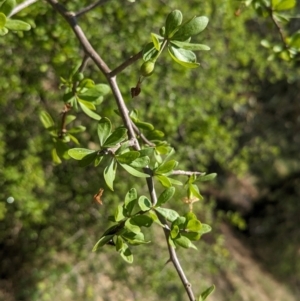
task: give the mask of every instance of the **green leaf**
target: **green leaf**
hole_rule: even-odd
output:
[[[294,8],[296,4],[296,0],[283,0],[279,1],[272,1],[272,4],[273,10],[278,11],[284,10],[288,10]]]
[[[175,188],[174,187],[170,187],[166,189],[162,192],[157,201],[157,205],[155,206],[160,206],[170,200],[173,196],[175,192]]]
[[[39,117],[42,123],[46,129],[53,127],[54,127],[55,124],[51,116],[46,111],[42,111],[39,113]]]
[[[155,175],[155,176],[160,183],[165,187],[167,187],[167,188],[172,186],[172,184],[170,180],[167,176],[163,175],[158,174],[160,175]]]
[[[154,209],[156,210],[155,211],[162,215],[163,216],[169,221],[172,222],[176,220],[179,216],[179,214],[174,210],[166,208],[158,207]]]
[[[115,235],[109,235],[105,236],[102,236],[100,239],[95,245],[92,250],[93,252],[97,251],[97,249],[103,246],[109,242],[113,237]]]
[[[172,228],[172,229],[170,233],[171,237],[173,240],[179,235],[180,231],[178,225],[174,225]]]
[[[141,210],[144,211],[149,211],[151,209],[152,205],[151,201],[146,197],[145,196],[141,196],[138,201],[138,204]]]
[[[126,229],[136,234],[137,234],[141,232],[141,228],[137,225],[135,224],[134,220],[133,220],[130,218],[126,220],[125,225]]]
[[[195,17],[190,20],[182,25],[180,27],[178,31],[174,34],[173,39],[174,40],[186,41],[188,38],[199,33],[205,29],[207,25],[209,20],[208,18],[204,16],[199,16],[201,17]]]
[[[125,153],[124,153],[120,155],[116,156],[117,161],[122,164],[130,164],[141,155],[140,154],[138,151],[130,151]]]
[[[131,263],[133,262],[133,256],[130,249],[129,249],[128,245],[124,243],[122,251],[120,253],[121,256],[126,262]]]
[[[181,25],[182,21],[182,15],[181,11],[177,10],[174,10],[167,16],[165,28],[165,35],[167,38],[171,38],[178,29],[179,25]]]
[[[172,40],[171,43],[172,44],[180,48],[182,48],[188,50],[197,51],[202,50],[206,51],[210,50],[210,47],[206,45],[202,44],[196,44],[185,42],[178,41]]]
[[[108,118],[104,117],[103,119],[102,117],[98,124],[97,128],[98,138],[99,136],[100,146],[102,147],[109,136],[110,135],[112,126],[110,121]]]
[[[127,172],[136,177],[147,178],[145,177],[150,177],[150,175],[149,174],[143,173],[139,171],[128,165],[124,164],[120,164]]]
[[[82,99],[77,96],[77,101],[82,104],[87,108],[94,111],[96,110],[96,107],[92,102],[86,101]]]
[[[155,59],[158,53],[159,53],[154,46],[153,42],[152,42],[150,43],[149,43],[144,47],[143,52],[143,59],[144,61],[148,61],[152,59]]]
[[[8,33],[8,29],[4,27],[5,28],[0,28],[0,36],[3,36],[7,34]],[[1,20],[1,16],[0,18]]]
[[[84,157],[79,163],[80,166],[83,167],[87,166],[93,162],[94,162],[94,161],[97,157],[98,156],[96,151],[94,152],[89,154]]]
[[[6,23],[7,17],[6,19],[6,15],[1,12],[0,13],[0,29],[3,29]]]
[[[154,130],[150,132],[147,135],[147,139],[150,140],[159,140],[163,138],[164,137],[164,133],[162,131],[156,130]]]
[[[136,189],[132,188],[127,193],[125,197],[124,206],[126,209],[128,213],[128,215],[130,215],[136,203],[137,199],[137,193]]]
[[[153,221],[153,219],[151,217],[144,214],[142,215],[137,215],[131,218],[131,219],[134,223],[140,227],[150,227],[152,225]]]
[[[124,207],[122,205],[118,205],[118,206],[115,212],[114,217],[116,222],[118,222],[124,219],[125,217]]]
[[[2,2],[2,4],[0,8],[0,11],[6,15],[6,16],[10,16],[9,15],[16,5],[16,0],[7,0],[4,2]]]
[[[156,173],[154,174],[167,174],[171,172],[178,164],[178,162],[174,160],[170,160],[170,161],[165,162],[158,167],[154,172]]]
[[[101,162],[103,158],[103,156],[97,155],[96,159],[95,157],[94,165],[95,167],[99,165]]]
[[[30,24],[27,23],[20,20],[11,19],[7,19],[6,22],[5,27],[10,30],[15,31],[27,31],[31,29],[31,28]]]
[[[146,156],[142,157],[140,157],[131,162],[130,165],[131,166],[135,168],[142,168],[147,166],[150,162],[150,158]]]
[[[202,182],[206,181],[210,181],[214,179],[217,175],[217,173],[212,173],[207,175],[199,177],[200,178],[196,179]]]
[[[117,145],[119,143],[127,139],[127,129],[122,127],[120,128],[118,128],[108,137],[103,145],[103,147],[113,147]]]
[[[292,35],[291,38],[290,43],[289,41],[289,46],[297,49],[300,50],[300,31],[298,31]]]
[[[170,178],[168,178],[171,184],[174,185],[182,186],[184,184],[182,182],[169,177]]]
[[[103,175],[106,183],[109,188],[113,191],[113,183],[115,179],[116,173],[117,165],[114,159],[111,159],[108,166],[105,167]]]
[[[148,147],[144,148],[139,151],[140,153],[140,158],[143,157],[148,156],[148,157],[152,156],[154,152],[154,148],[152,147]]]
[[[193,219],[191,220],[189,220],[186,226],[186,229],[192,232],[199,232],[201,230],[202,226],[201,222],[199,220]]]
[[[72,128],[68,130],[68,133],[72,133],[72,134],[76,133],[80,133],[85,131],[86,129],[86,127],[84,126],[80,126],[82,125],[78,126]]]
[[[123,239],[124,239],[129,243],[133,245],[137,245],[149,243],[151,241],[145,241],[144,234],[141,232],[137,233],[126,231],[126,232],[122,234]]]
[[[151,35],[152,41],[156,50],[159,51],[160,49],[160,45],[159,36],[157,34],[153,33],[151,33]]]
[[[211,228],[212,230],[211,226],[210,226],[206,224],[203,224],[202,222],[202,226],[200,231],[198,232],[202,234],[200,235],[208,233],[211,231]]]
[[[96,120],[100,120],[102,118],[99,115],[88,108],[81,102],[79,102],[79,104],[84,113],[91,118]]]
[[[116,251],[121,252],[124,247],[124,242],[121,236],[117,236],[116,243]]]
[[[194,197],[198,198],[199,200],[203,200],[203,196],[201,195],[198,187],[194,184],[190,184],[189,187],[188,191],[189,197],[191,200]]]
[[[54,147],[51,152],[53,162],[56,164],[59,164],[63,162],[61,160],[57,153],[56,149]]]
[[[194,53],[192,51],[179,48],[176,48],[172,46],[168,46],[168,51],[173,60],[179,64],[187,68],[196,68],[201,64],[197,63],[196,62],[196,57]]]
[[[184,236],[179,236],[181,237],[178,237],[173,240],[175,244],[176,245],[180,246],[184,248],[193,248],[197,250],[197,248],[190,240],[190,239]]]
[[[69,156],[76,160],[81,160],[86,156],[90,154],[95,153],[96,151],[88,149],[82,148],[73,148],[68,151]]]
[[[67,115],[65,120],[65,124],[68,125],[69,124],[76,119],[76,116],[72,115]]]
[[[144,122],[138,121],[134,121],[135,125],[139,128],[144,130],[148,130],[150,131],[154,130],[154,126],[152,124]]]
[[[205,301],[208,296],[215,290],[215,285],[213,285],[207,289],[203,292],[201,294],[198,300],[199,301]]]

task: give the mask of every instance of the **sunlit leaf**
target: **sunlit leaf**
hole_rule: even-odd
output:
[[[151,33],[151,35],[152,41],[156,50],[159,51],[160,49],[160,45],[159,36],[157,34],[153,33]]]
[[[81,108],[85,114],[91,118],[96,120],[100,120],[102,118],[99,115],[88,108],[81,102],[79,102]]]
[[[146,197],[145,196],[141,196],[138,200],[138,204],[141,210],[143,211],[147,211],[151,209],[152,205],[151,201]]]
[[[155,211],[162,215],[163,216],[169,221],[172,222],[176,220],[179,216],[179,214],[174,210],[166,208],[158,207],[154,209],[156,210]]]
[[[141,155],[140,154],[138,151],[130,151],[125,153],[124,153],[120,155],[116,156],[117,161],[122,164],[130,164]]]
[[[187,49],[185,50],[197,51],[202,50],[206,51],[210,50],[210,47],[206,45],[202,44],[196,44],[185,42],[178,41],[172,40],[171,43],[172,44],[180,48]]]
[[[100,143],[101,148],[102,147],[109,136],[110,135],[112,126],[110,121],[108,118],[104,117],[98,122],[97,131]]]
[[[86,156],[88,155],[96,152],[97,151],[93,150],[82,148],[73,148],[68,151],[69,156],[76,160],[81,160]]]
[[[100,239],[95,245],[92,250],[93,252],[97,251],[97,249],[105,245],[112,239],[114,235],[106,235],[108,236],[104,236],[100,238]]]
[[[110,162],[107,167],[105,167],[103,175],[106,183],[109,188],[113,191],[113,183],[115,179],[116,173],[117,164],[116,163],[112,158]]]
[[[215,289],[215,285],[213,285],[207,289],[203,292],[201,294],[198,300],[199,301],[205,301],[210,294],[212,294]]]
[[[113,147],[117,145],[119,143],[127,139],[127,129],[122,127],[123,128],[118,128],[108,137],[103,145],[103,147]]]
[[[139,171],[132,167],[126,164],[120,164],[128,173],[136,177],[147,178],[145,177],[150,177],[150,175]]]
[[[156,207],[157,206],[160,206],[170,200],[173,196],[175,192],[175,188],[174,187],[170,187],[166,189],[165,189],[158,198],[157,203]]]
[[[6,21],[7,19],[5,14],[1,12],[0,13],[0,29],[3,29],[6,23]]]
[[[179,30],[174,34],[173,39],[176,40],[184,41],[188,39],[191,36],[195,35],[199,33],[205,29],[207,25],[209,20],[208,18],[204,16],[199,16],[201,17],[195,17],[180,26]]]
[[[181,11],[177,10],[173,10],[167,17],[165,27],[165,35],[167,38],[171,38],[178,29],[179,25],[181,25],[182,21],[182,15]]]
[[[7,19],[5,25],[5,27],[9,29],[9,30],[16,31],[27,31],[31,29],[31,28],[30,24],[27,23],[20,20],[11,19]]]
[[[178,164],[178,162],[174,160],[170,160],[170,161],[165,162],[158,167],[155,171],[155,174],[166,174],[172,171]]]
[[[39,114],[40,119],[46,129],[53,127],[55,124],[52,118],[49,113],[48,113],[45,111],[41,111]]]
[[[172,186],[172,184],[170,180],[167,176],[159,174],[157,175],[155,175],[155,179],[156,177],[158,181],[165,187],[167,187],[167,188]]]

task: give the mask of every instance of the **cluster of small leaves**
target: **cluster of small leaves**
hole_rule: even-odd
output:
[[[6,35],[9,31],[9,30],[14,31],[27,31],[31,29],[31,26],[27,23],[23,21],[14,19],[11,19],[9,16],[12,11],[16,5],[16,1],[14,0],[2,0],[4,1],[0,1],[0,36],[2,36]]]
[[[79,146],[79,141],[74,135],[85,131],[85,127],[81,125],[73,127],[69,129],[65,129],[63,135],[60,134],[60,129],[55,123],[53,119],[50,114],[45,111],[41,111],[39,115],[41,121],[46,129],[49,133],[52,138],[54,146],[52,150],[52,157],[54,164],[61,164],[61,158],[66,160],[70,158],[67,152],[69,148],[68,148],[67,144],[71,141]],[[73,121],[77,118],[73,115],[67,115],[65,121],[65,126],[69,125]]]
[[[143,195],[138,198],[136,190],[133,188],[128,191],[123,204],[118,206],[114,215],[109,218],[115,224],[106,230],[94,247],[94,251],[108,243],[115,245],[117,250],[125,261],[132,263],[133,257],[128,245],[136,245],[148,243],[140,227],[150,227],[154,221],[164,228],[167,226],[160,222],[160,217],[164,217],[167,221],[171,223],[170,229],[169,242],[174,248],[178,247],[189,248],[197,248],[191,241],[196,241],[200,239],[202,235],[210,231],[211,227],[205,224],[202,224],[192,212],[187,213],[185,216],[181,216],[175,211],[171,209],[160,207],[173,198],[175,191],[175,187],[169,187],[164,190],[159,197],[156,205],[154,207],[150,200]]]
[[[268,58],[268,60],[272,60],[276,58],[282,59],[286,61],[290,61],[294,59],[299,58],[300,50],[300,29],[291,35],[289,35],[286,33],[284,28],[291,19],[296,17],[292,12],[287,12],[294,9],[296,5],[296,0],[246,0],[248,1],[241,1],[244,2],[246,6],[252,5],[258,14],[263,17],[271,18],[273,22],[276,26],[278,31],[281,38],[281,42],[272,42],[265,39],[261,41],[261,45],[273,52]]]
[[[100,149],[98,150],[93,150],[82,148],[73,148],[68,151],[69,156],[76,160],[80,160],[80,165],[85,166],[94,162],[95,167],[99,165],[103,158],[106,158],[103,176],[108,187],[113,191],[113,184],[115,180],[117,167],[120,166],[130,174],[137,177],[149,177],[149,174],[139,171],[138,169],[146,167],[150,161],[149,156],[153,151],[152,147],[138,152],[130,149],[131,144],[127,136],[127,130],[123,127],[119,127],[112,131],[112,124],[108,118],[102,118],[98,124],[97,130],[99,139]]]
[[[182,13],[178,10],[173,10],[167,17],[165,25],[160,30],[160,34],[151,33],[152,42],[146,45],[143,50],[143,58],[144,62],[140,71],[142,76],[148,76],[153,73],[156,61],[166,46],[168,49],[168,53],[175,62],[187,68],[196,68],[200,65],[197,61],[196,54],[192,51],[205,50],[211,49],[207,45],[190,43],[191,37],[198,34],[204,30],[208,23],[208,18],[204,16],[196,17],[196,16],[182,23]]]
[[[101,118],[98,114],[94,112],[96,110],[96,106],[101,104],[105,95],[110,91],[109,86],[105,84],[95,84],[93,80],[84,77],[82,73],[78,71],[80,64],[78,64],[71,72],[68,79],[61,78],[61,87],[65,87],[65,93],[63,97],[63,100],[65,104],[62,114],[61,124],[57,125],[54,121],[50,114],[42,110],[39,115],[40,119],[52,138],[55,147],[52,150],[52,158],[54,163],[59,164],[61,163],[61,159],[69,159],[70,157],[68,153],[69,148],[67,143],[72,142],[78,146],[80,143],[74,134],[78,134],[85,131],[86,127],[82,125],[77,125],[67,129],[67,126],[76,119],[76,115],[70,115],[69,111],[73,108],[78,111],[79,106],[87,116],[96,120],[100,120]]]
[[[109,86],[105,84],[97,84],[91,79],[85,78],[83,73],[78,71],[80,64],[78,64],[71,72],[69,78],[67,79],[61,77],[61,87],[65,87],[65,93],[63,97],[64,102],[77,111],[78,111],[79,106],[86,115],[95,120],[100,120],[101,118],[98,114],[94,112],[96,110],[96,106],[101,104],[103,100],[103,96],[105,96],[110,90]]]

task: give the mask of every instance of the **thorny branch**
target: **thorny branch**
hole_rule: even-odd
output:
[[[136,137],[128,111],[116,80],[116,71],[112,72],[98,53],[94,49],[78,24],[76,18],[76,14],[68,11],[63,5],[59,4],[57,0],[47,0],[48,3],[60,14],[64,17],[71,27],[84,50],[87,56],[89,56],[100,70],[106,77],[115,98],[124,123],[128,131],[129,139],[132,139],[136,141],[133,147],[137,150],[141,149]],[[165,228],[164,230],[171,260],[182,282],[189,297],[190,301],[195,301],[195,299],[191,286],[186,277],[178,259],[175,249],[169,244],[169,231]],[[152,176],[147,179],[148,188],[151,198],[152,204],[155,205],[157,201],[157,198]],[[130,64],[124,63],[114,70],[122,70]],[[159,215],[161,222],[165,225],[167,225],[165,218]],[[152,173],[147,167],[145,172]]]

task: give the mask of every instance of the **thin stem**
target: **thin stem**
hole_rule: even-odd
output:
[[[76,13],[75,12],[75,17],[79,17],[83,15],[93,9],[98,6],[104,5],[107,2],[111,0],[100,0],[98,1],[97,1],[80,10]]]
[[[138,60],[142,57],[142,51],[140,51],[140,52],[132,56],[124,62],[119,66],[118,67],[111,71],[110,76],[115,76],[121,72],[126,68]]]
[[[9,17],[10,17],[16,14],[22,10],[38,1],[39,0],[28,0],[24,1],[24,2],[20,4],[15,7],[14,8],[10,13],[8,16]]]

